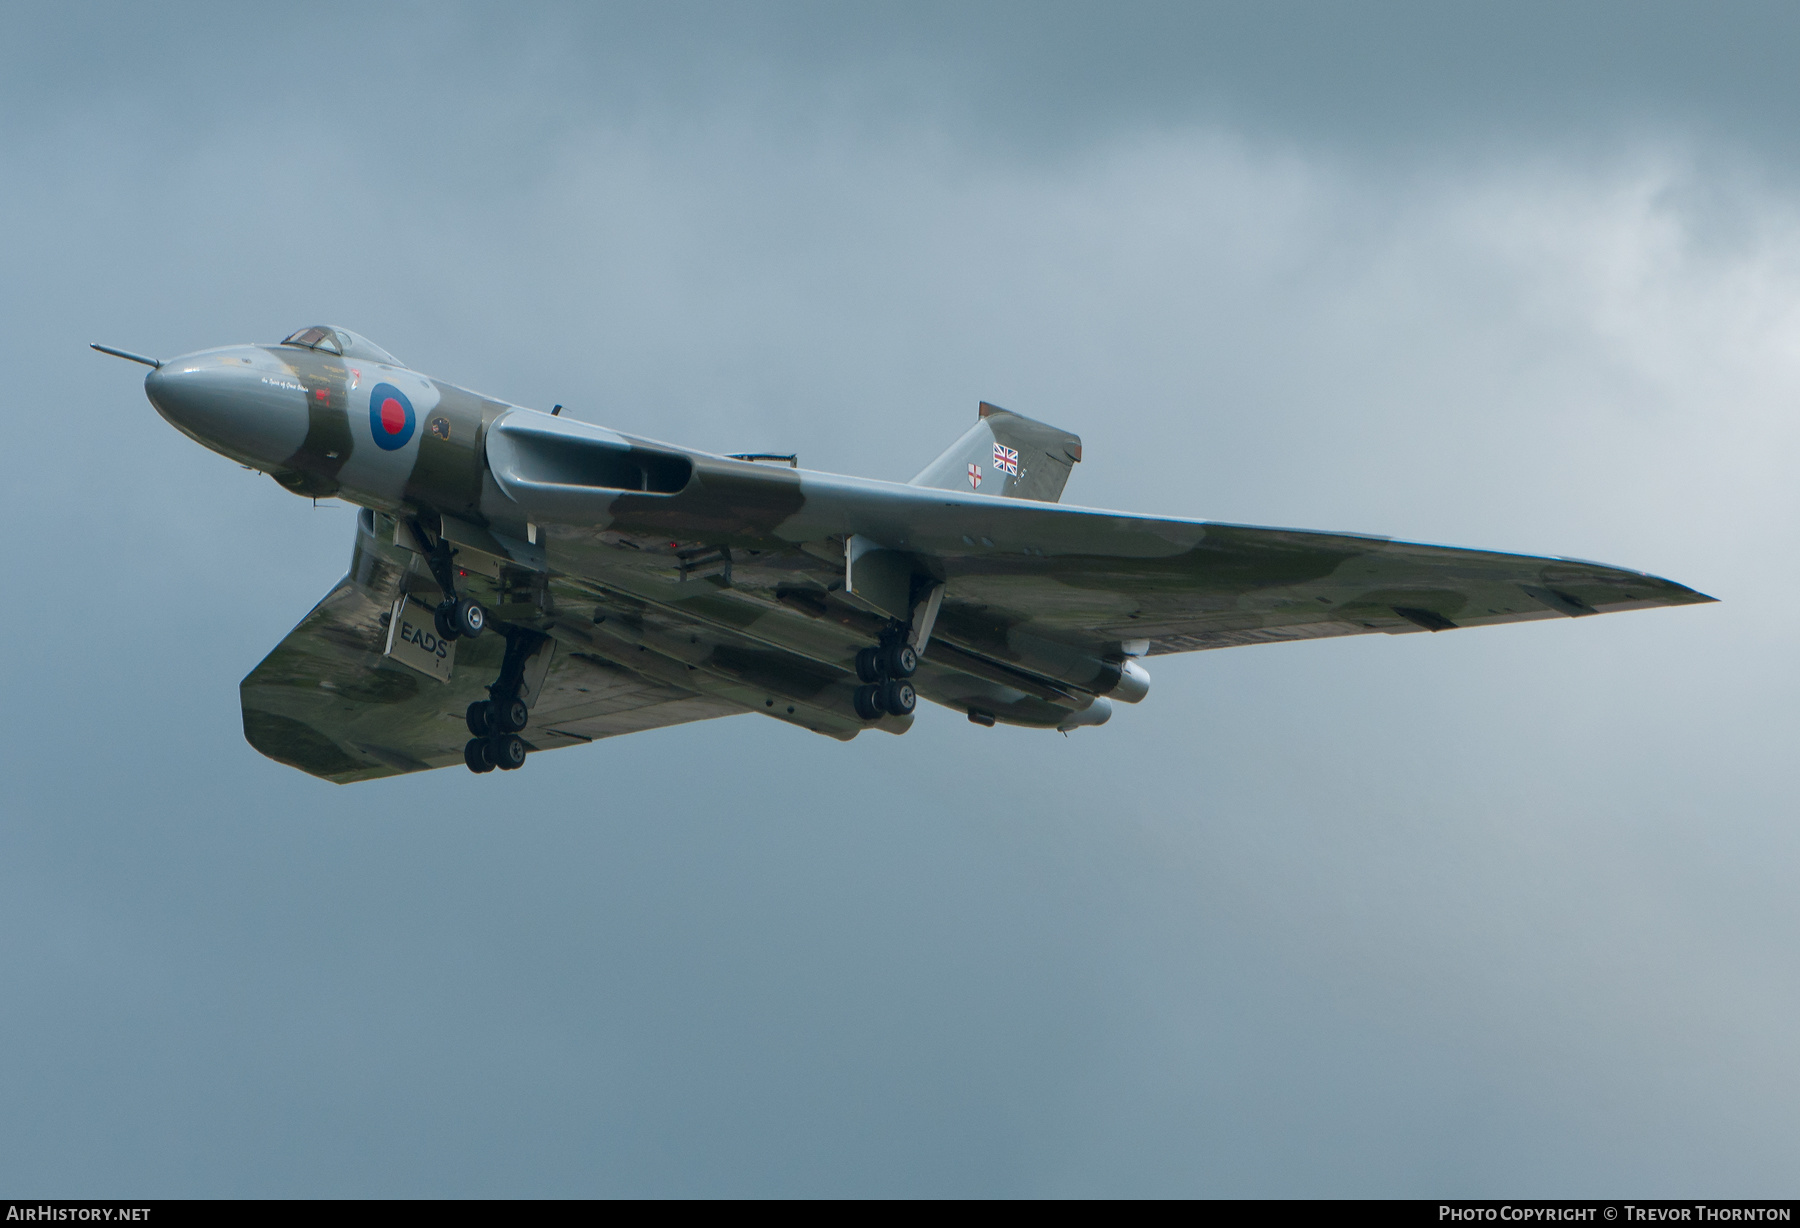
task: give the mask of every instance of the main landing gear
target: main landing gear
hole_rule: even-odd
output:
[[[917,668],[917,653],[904,638],[904,630],[889,631],[878,647],[865,648],[856,655],[856,671],[863,684],[853,693],[853,704],[858,715],[865,720],[874,720],[885,714],[903,716],[912,713],[916,706],[916,692],[908,679]]]
[[[434,621],[438,635],[445,640],[453,641],[461,637],[475,638],[485,629],[486,612],[474,599],[457,596],[452,548],[441,535],[428,547],[428,538],[418,520],[414,519],[408,524],[420,547],[420,551],[445,598],[434,610]]]
[[[515,770],[523,766],[529,748],[518,734],[529,722],[529,711],[521,695],[525,663],[538,649],[545,637],[537,632],[504,624],[501,629],[508,642],[499,677],[488,689],[490,698],[470,703],[466,713],[466,724],[473,737],[465,746],[465,762],[471,771],[480,774],[496,769]]]

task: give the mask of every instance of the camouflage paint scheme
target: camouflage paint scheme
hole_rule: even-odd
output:
[[[1377,537],[1165,519],[1056,504],[1081,451],[1078,436],[984,404],[975,427],[909,484],[880,482],[698,452],[507,404],[422,375],[346,329],[315,328],[282,343],[207,350],[165,362],[145,379],[148,398],[179,430],[306,497],[339,497],[362,507],[350,571],[241,684],[246,739],[264,755],[340,784],[462,763],[465,709],[496,676],[506,644],[497,633],[458,641],[450,682],[441,682],[383,655],[396,602],[408,594],[430,607],[444,598],[405,526],[413,518],[454,546],[459,586],[499,624],[543,632],[526,744],[535,751],[722,715],[756,712],[846,741],[868,727],[904,733],[914,716],[862,719],[853,706],[856,652],[903,627],[928,632],[913,682],[918,694],[976,720],[1066,730],[1107,720],[1113,698],[1140,700],[1148,683],[1137,659],[1166,653],[1375,632],[1399,634],[1711,601],[1671,580],[1592,563],[1413,544]],[[414,418],[398,447],[371,399],[379,385],[409,400]]]

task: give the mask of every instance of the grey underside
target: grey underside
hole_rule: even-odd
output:
[[[265,755],[340,784],[461,763],[467,735],[463,713],[470,702],[487,697],[483,686],[498,673],[505,644],[497,635],[459,643],[456,674],[448,685],[383,658],[390,604],[376,599],[346,576],[240,685],[246,738]],[[532,750],[545,750],[745,711],[736,704],[656,681],[589,653],[558,652],[536,700],[527,741]]]
[[[1063,663],[1369,633],[1409,633],[1708,601],[1708,597],[1661,578],[1592,563],[1396,542],[1380,538],[1160,519],[778,469],[695,455],[695,481],[678,496],[608,494],[591,517],[571,486],[543,486],[538,545],[465,533],[457,560],[468,567],[467,588],[498,620],[551,636],[555,653],[524,736],[538,750],[752,710],[845,740],[872,726],[854,713],[854,654],[878,636],[885,621],[844,593],[844,538],[872,533],[918,568],[921,584],[943,583],[942,608],[914,682],[922,698],[1021,725],[1052,728],[1093,701]],[[246,736],[262,753],[329,780],[348,782],[459,763],[467,736],[462,713],[498,672],[504,643],[494,634],[460,642],[448,685],[384,658],[385,617],[403,592],[429,605],[442,597],[415,553],[395,545],[390,517],[363,513],[351,572],[241,684]],[[537,494],[522,478],[511,490],[529,512]],[[912,718],[884,717],[872,727],[899,733]]]
[[[1594,564],[1281,531],[1211,526],[1198,544],[1174,554],[1144,558],[1019,554],[944,560],[948,595],[915,682],[921,696],[957,708],[986,710],[1021,724],[1053,726],[1087,697],[1020,665],[1032,637],[1096,653],[1143,648],[1148,655],[1331,636],[1475,626],[1707,600],[1672,582]],[[507,574],[470,576],[470,589],[499,615],[528,619],[557,640],[552,665],[534,707],[527,742],[539,750],[738,712],[756,711],[844,739],[863,728],[849,705],[853,652],[868,641],[875,623],[838,602],[831,587],[840,570],[803,550],[738,554],[730,576],[685,574],[676,553],[614,533],[591,552],[616,557],[605,584],[574,577],[550,583],[529,608],[508,600]],[[459,642],[453,680],[446,685],[384,658],[385,616],[403,589],[433,602],[437,590],[410,555],[359,532],[355,568],[242,683],[246,736],[262,752],[318,776],[345,782],[458,763],[467,735],[461,714],[499,670],[503,643],[497,634]]]

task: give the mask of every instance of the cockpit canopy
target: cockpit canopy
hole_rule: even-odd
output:
[[[327,353],[401,367],[405,365],[392,355],[360,335],[343,328],[331,326],[314,326],[292,333],[280,344],[300,346]]]

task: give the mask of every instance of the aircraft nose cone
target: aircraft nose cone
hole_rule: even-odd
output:
[[[271,380],[250,361],[232,355],[198,354],[172,360],[147,374],[144,387],[149,401],[167,421],[197,441],[238,461],[264,469],[277,464],[297,450],[306,433],[307,409],[304,389],[290,378]]]

